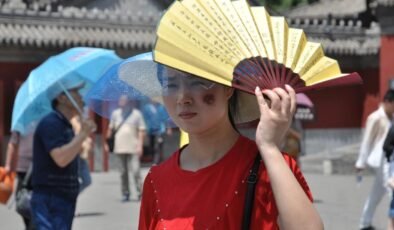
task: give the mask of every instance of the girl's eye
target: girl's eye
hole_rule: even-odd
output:
[[[168,86],[167,84],[165,88],[170,89],[178,88],[177,87],[177,85],[175,84],[168,84]]]
[[[167,87],[172,88],[177,86],[174,84],[169,84]]]
[[[205,88],[209,87],[207,86],[209,85],[205,82],[199,81],[194,81],[196,82],[192,82],[192,86],[200,87]]]

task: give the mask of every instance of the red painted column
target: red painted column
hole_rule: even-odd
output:
[[[106,119],[102,118],[101,120],[102,130],[101,128],[102,133],[101,138],[102,136],[102,145],[103,163],[103,170],[104,172],[108,172],[109,168],[109,152],[105,150],[104,145],[106,142],[106,137],[109,121]]]
[[[4,163],[3,162],[3,159],[5,159],[5,152],[3,156],[3,150],[2,152],[4,140],[4,121],[5,103],[5,97],[4,92],[5,94],[4,85],[4,80],[0,79],[0,164]]]
[[[392,79],[394,80],[394,35],[382,35],[381,39],[380,58],[380,98],[382,99],[385,93],[389,87],[389,80]]]
[[[91,138],[93,143],[93,147],[89,153],[88,160],[89,164],[89,168],[92,173],[94,170],[94,165],[95,153],[94,149],[96,148],[94,148],[96,141],[95,142],[96,138],[96,134],[94,132],[91,136]],[[95,116],[94,112],[90,110],[89,111],[89,118],[93,119]]]

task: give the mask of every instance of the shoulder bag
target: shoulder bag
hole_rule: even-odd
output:
[[[30,202],[32,195],[32,191],[29,187],[29,182],[31,177],[32,171],[32,164],[31,164],[25,176],[22,184],[22,188],[16,193],[16,211],[22,216],[28,219],[32,218],[31,217],[31,209]]]
[[[127,115],[119,125],[117,128],[113,129],[112,130],[110,137],[107,138],[106,141],[109,148],[109,152],[113,153],[114,149],[115,140],[115,136],[117,132],[125,122],[127,120],[131,113]]]
[[[257,156],[256,156],[251,170],[249,175],[247,179],[247,190],[245,200],[245,201],[242,224],[242,230],[250,230],[250,226],[251,218],[253,207],[255,190],[255,186],[258,180],[258,172],[260,164],[261,158],[260,153],[257,153]]]

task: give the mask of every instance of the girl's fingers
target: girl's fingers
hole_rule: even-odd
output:
[[[294,114],[296,110],[296,93],[294,89],[290,86],[286,84],[285,87],[289,94],[290,98],[290,110],[291,114]]]
[[[280,88],[275,88],[273,91],[278,94],[281,99],[281,111],[285,116],[289,116],[290,112],[291,104],[291,99],[289,95],[284,89]]]
[[[288,85],[285,85],[286,90],[280,88],[276,88],[272,90],[265,90],[261,91],[259,87],[256,87],[255,92],[260,108],[260,112],[263,112],[265,110],[270,109],[274,111],[279,112],[286,116],[291,116],[294,114],[296,107],[296,94],[293,88]],[[268,105],[264,97],[265,96],[271,101],[270,105]]]
[[[257,98],[258,103],[260,111],[260,113],[263,113],[268,107],[268,106],[261,91],[259,87],[256,87],[255,90],[255,94]]]
[[[264,90],[263,93],[269,98],[271,102],[271,107],[270,105],[271,110],[276,111],[280,111],[281,109],[281,103],[279,95],[272,90]]]

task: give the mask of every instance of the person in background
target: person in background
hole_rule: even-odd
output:
[[[163,159],[164,134],[165,135],[167,131],[167,134],[171,135],[171,130],[169,127],[167,130],[167,121],[168,115],[163,105],[162,105],[156,101],[147,98],[148,102],[143,105],[142,111],[146,125],[146,131],[148,139],[149,147],[149,151],[153,156],[153,163],[156,164],[160,163]]]
[[[368,197],[364,204],[359,227],[363,230],[371,230],[375,229],[372,225],[373,216],[377,207],[383,196],[388,190],[386,185],[387,179],[387,173],[388,165],[383,153],[383,145],[391,124],[393,118],[394,108],[394,90],[390,89],[385,94],[382,102],[378,109],[369,115],[367,119],[365,129],[362,140],[358,158],[355,164],[356,172],[359,173],[364,170],[367,165],[375,170],[375,179]]]
[[[78,172],[79,158],[83,143],[86,139],[96,128],[95,123],[89,119],[81,119],[81,129],[79,133],[75,135],[71,123],[71,119],[79,114],[79,111],[65,93],[61,92],[53,99],[52,104],[53,111],[48,114],[40,121],[34,134],[33,149],[33,165],[32,178],[33,192],[31,200],[31,204],[32,214],[35,226],[39,229],[67,230],[71,229],[75,211],[77,197],[79,193],[79,176]],[[83,108],[83,102],[78,90],[84,86],[83,82],[78,84],[64,86],[79,108]]]
[[[32,163],[33,141],[34,132],[37,125],[37,122],[33,122],[28,126],[26,134],[22,135],[17,131],[12,131],[7,147],[6,158],[5,169],[7,173],[12,172],[17,172],[17,184],[15,194],[17,194],[22,189],[22,185],[27,172]],[[32,216],[24,216],[20,214],[23,220],[25,225],[25,229],[30,230],[35,229],[32,220]],[[31,189],[30,183],[28,183],[28,188]],[[14,197],[17,198],[17,195]]]
[[[140,200],[141,186],[140,163],[140,158],[143,153],[143,147],[145,132],[145,124],[142,113],[135,107],[134,102],[130,100],[126,95],[122,95],[118,102],[119,108],[115,109],[111,115],[107,136],[110,137],[112,133],[116,131],[115,137],[114,152],[118,158],[120,166],[121,187],[122,199],[123,203],[130,200]],[[132,175],[129,179],[129,167],[131,170]],[[108,152],[108,147],[106,144],[105,147]]]
[[[394,158],[393,154],[394,148],[394,125],[391,125],[391,126],[384,142],[383,148],[387,162],[389,163],[389,169],[387,185],[391,189],[392,195],[388,214],[389,218],[388,229],[390,230],[394,230]]]

